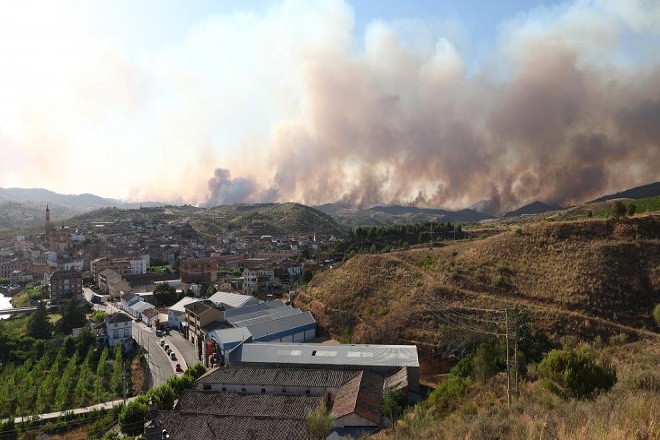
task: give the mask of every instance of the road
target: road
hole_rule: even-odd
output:
[[[148,388],[152,388],[160,385],[166,382],[168,378],[176,374],[176,365],[179,364],[184,372],[187,368],[187,365],[193,365],[198,362],[194,353],[194,347],[177,333],[163,338],[175,354],[177,361],[172,361],[160,345],[160,337],[156,336],[155,331],[151,328],[142,322],[138,322],[132,321],[132,337],[138,344],[145,355],[149,367]],[[117,303],[106,303],[102,304],[93,304],[94,310],[101,310],[109,314],[118,312],[121,313],[127,313],[119,308]],[[85,298],[91,298],[92,291],[84,287],[84,294]]]

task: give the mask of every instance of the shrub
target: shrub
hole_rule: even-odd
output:
[[[657,325],[660,326],[660,304],[656,304],[656,305],[653,310],[653,316],[655,320]]]
[[[148,405],[138,399],[129,403],[124,407],[119,416],[119,421],[122,433],[135,436],[143,433],[144,427],[144,422],[148,413]]]
[[[381,402],[381,412],[384,416],[389,417],[393,420],[399,418],[407,404],[406,395],[401,389],[389,389],[384,392]]]
[[[593,352],[587,347],[583,347],[560,350],[553,350],[540,362],[538,370],[543,386],[555,394],[563,398],[590,398],[602,391],[608,391],[616,382],[616,371],[610,364],[598,363],[594,360]]]
[[[315,412],[306,411],[305,418],[305,426],[307,435],[312,439],[325,439],[329,434],[335,421],[335,416],[331,413],[323,406]]]
[[[620,334],[610,336],[608,341],[610,346],[616,346],[625,344],[627,342],[628,338],[627,334],[623,333],[618,333]]]
[[[436,406],[441,409],[452,410],[456,407],[458,397],[464,396],[467,392],[472,382],[470,378],[464,378],[452,375],[449,375],[447,379],[438,386],[429,396],[428,401],[431,406]]]
[[[617,201],[612,205],[612,209],[611,214],[614,218],[618,218],[624,216],[625,216],[627,210],[623,202],[619,201]]]
[[[474,375],[475,379],[481,381],[483,384],[489,378],[493,376],[497,373],[496,356],[496,351],[490,344],[482,343],[477,348],[472,361]]]

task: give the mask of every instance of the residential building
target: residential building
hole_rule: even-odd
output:
[[[244,284],[243,286],[246,292],[256,292],[262,289],[267,288],[272,285],[274,274],[274,268],[258,267],[251,268],[245,267],[243,274]]]
[[[67,299],[82,300],[82,274],[75,270],[57,270],[47,275],[47,284],[51,299],[51,304],[58,304]]]
[[[197,298],[185,296],[175,304],[168,308],[168,327],[183,332],[184,330],[186,319],[184,306],[191,303],[199,301],[199,299]]]
[[[204,359],[203,354],[205,350],[204,344],[204,334],[203,327],[212,323],[224,321],[224,308],[220,308],[213,302],[209,300],[203,300],[184,305],[186,317],[186,338],[196,347],[199,360]]]
[[[107,317],[103,325],[97,327],[97,331],[100,338],[106,342],[111,348],[120,343],[123,351],[129,351],[132,347],[132,319],[123,313],[115,313]]]
[[[217,272],[218,266],[216,258],[206,258],[202,259],[196,258],[186,258],[179,261],[179,272],[182,282],[187,284],[194,283],[203,283],[208,284],[217,280]]]
[[[111,295],[114,299],[119,299],[122,292],[128,292],[130,288],[129,284],[116,272],[110,269],[105,269],[99,274],[97,283],[99,288],[106,294]]]

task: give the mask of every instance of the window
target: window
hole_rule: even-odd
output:
[[[241,388],[241,392],[245,393],[246,392],[246,388]]]
[[[203,384],[203,390],[211,390],[211,385],[209,384]],[[223,390],[224,392],[224,389]]]
[[[261,393],[265,393],[266,391],[265,387],[264,389],[263,387],[261,390]]]
[[[282,393],[286,393],[286,389],[284,387],[282,390]]]
[[[226,387],[222,387],[222,390],[223,392],[227,391]]]
[[[310,394],[310,390],[308,388],[305,392],[305,394]]]

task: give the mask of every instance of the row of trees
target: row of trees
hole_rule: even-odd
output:
[[[87,337],[81,339],[67,338],[55,357],[50,353],[45,353],[36,361],[30,359],[20,365],[12,363],[5,366],[0,373],[0,418],[4,418],[66,410],[70,408],[82,407],[114,398],[122,395],[123,386],[123,363],[121,346],[117,345],[113,353],[113,358],[110,362],[108,349],[99,350],[88,344]]]
[[[396,247],[406,248],[412,245],[423,243],[466,238],[466,234],[462,230],[461,225],[454,225],[449,222],[427,222],[415,224],[378,226],[359,226],[353,229],[345,241],[339,242],[331,252],[337,255],[343,255],[344,261],[358,253],[367,251],[373,253],[381,251],[387,252]]]

